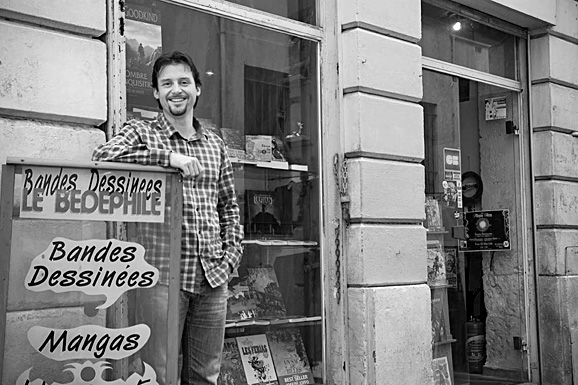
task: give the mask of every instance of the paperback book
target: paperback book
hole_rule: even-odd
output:
[[[432,240],[427,242],[427,271],[428,275],[427,282],[430,286],[438,286],[447,284],[446,273],[445,261],[444,254],[442,250],[440,242],[436,240]]]
[[[267,338],[265,334],[259,334],[246,336],[236,337],[239,352],[246,380],[248,385],[277,385],[279,384]]]
[[[241,358],[236,339],[234,338],[225,338],[222,356],[221,368],[217,384],[220,385],[248,385],[244,372],[243,364]]]
[[[298,329],[290,328],[284,328],[270,331],[266,333],[274,363],[278,380],[280,385],[307,385],[314,384],[314,381],[309,362],[301,336]]]
[[[286,316],[287,312],[273,266],[263,266],[239,269],[239,277],[234,278],[230,281],[229,286],[227,313],[227,320],[244,320],[256,318],[268,319]]]
[[[251,190],[247,190],[245,202],[247,218],[245,222],[246,226],[245,233],[249,236],[270,236],[283,234],[280,219],[280,202],[277,193],[273,191]]]
[[[439,200],[434,197],[427,195],[425,202],[425,208],[426,220],[424,224],[424,227],[431,231],[442,230],[443,228],[441,213],[440,208]]]

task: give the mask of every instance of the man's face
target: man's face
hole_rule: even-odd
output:
[[[163,67],[160,71],[158,77],[158,90],[153,89],[154,96],[160,103],[165,114],[169,114],[173,117],[179,117],[184,115],[193,111],[195,102],[201,91],[199,86],[197,88],[192,73],[189,67],[184,64],[170,64]]]

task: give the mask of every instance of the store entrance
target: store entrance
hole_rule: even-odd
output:
[[[433,366],[437,384],[520,384],[529,380],[529,358],[526,340],[529,320],[527,276],[528,272],[525,215],[522,150],[518,129],[523,115],[518,92],[479,82],[424,69],[423,77],[424,95],[422,104],[424,111],[426,191],[426,220],[428,248],[428,283],[431,289],[432,309]]]

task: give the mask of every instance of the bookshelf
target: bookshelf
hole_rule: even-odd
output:
[[[434,368],[442,359],[444,363],[443,369],[448,371],[452,384],[454,376],[453,369],[452,346],[457,340],[452,335],[450,326],[448,296],[448,289],[452,286],[448,283],[446,249],[445,238],[450,234],[444,227],[443,209],[439,200],[434,195],[427,195],[425,203],[426,220],[423,225],[426,229],[427,239],[428,283],[431,295],[432,331],[432,355]]]

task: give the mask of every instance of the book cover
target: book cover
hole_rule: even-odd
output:
[[[153,119],[159,113],[158,104],[153,95],[153,90],[151,85],[152,77],[152,71],[155,60],[162,54],[161,10],[157,7],[145,7],[126,1],[125,15],[126,69],[127,119]]]
[[[437,343],[446,341],[449,337],[449,330],[447,330],[447,326],[449,322],[445,317],[445,309],[447,305],[446,296],[444,296],[442,290],[446,289],[437,289],[439,290],[432,289],[431,298],[432,326],[432,342]]]
[[[256,384],[263,385],[277,385],[279,384],[275,370],[273,361],[266,335],[263,334],[236,337],[238,347],[246,379],[248,385],[252,385]]]
[[[452,381],[449,368],[447,357],[439,357],[441,358],[436,358],[432,360],[432,367],[434,375],[434,385],[452,385]]]
[[[213,123],[211,119],[199,118],[197,118],[197,119],[203,128],[214,133],[216,135],[222,138],[222,133],[220,128],[214,123]]]
[[[234,338],[226,338],[224,342],[221,367],[217,383],[219,385],[248,385],[247,381],[244,374],[244,370],[236,339]]]
[[[274,363],[278,380],[280,385],[307,385],[314,384],[314,381],[309,362],[301,336],[298,329],[290,328],[273,330],[266,333]]]
[[[253,236],[278,235],[282,234],[282,229],[280,219],[280,204],[278,194],[272,191],[251,190],[247,190],[245,200],[247,217],[245,222],[246,226],[245,231],[246,235]]]
[[[445,262],[446,272],[446,277],[448,286],[454,289],[458,289],[458,281],[457,277],[458,265],[458,258],[457,251],[458,251],[456,247],[444,247],[443,250]]]
[[[246,158],[247,160],[271,162],[272,160],[272,136],[268,135],[245,135],[245,142]]]
[[[435,197],[427,195],[425,202],[425,208],[426,220],[424,226],[429,230],[442,230],[443,228],[439,201]]]
[[[240,130],[232,128],[222,127],[221,130],[223,137],[223,139],[227,147],[228,148],[245,151],[245,138],[243,134]]]
[[[436,240],[432,240],[427,242],[427,270],[428,276],[427,283],[431,286],[447,285],[446,274],[446,269],[445,265],[444,254],[442,250],[440,242]]]
[[[286,149],[284,141],[282,140],[280,136],[273,136],[272,139],[272,159],[278,161],[287,161],[288,157],[287,156],[287,149]]]
[[[228,298],[227,315],[227,320],[243,320],[255,318],[273,318],[286,316],[287,312],[274,269],[272,266],[264,266],[260,267],[239,268],[239,277],[234,278],[230,281]]]

